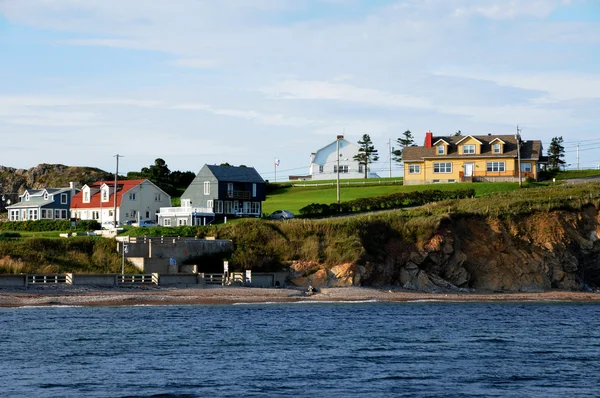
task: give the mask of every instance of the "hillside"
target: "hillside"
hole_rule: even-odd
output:
[[[7,195],[16,193],[20,194],[26,189],[37,189],[47,187],[68,187],[70,182],[75,182],[78,188],[87,183],[101,180],[114,178],[114,175],[97,168],[88,167],[68,166],[57,164],[40,164],[29,169],[17,169],[9,167],[0,166],[0,193]]]

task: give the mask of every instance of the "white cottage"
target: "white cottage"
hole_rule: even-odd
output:
[[[310,155],[309,175],[305,178],[313,180],[329,180],[337,178],[338,170],[338,165],[340,179],[357,179],[364,178],[364,165],[358,163],[353,157],[359,153],[359,146],[345,139],[343,135],[338,135],[336,140],[315,152]],[[378,178],[379,176],[374,173],[369,173],[369,178]]]

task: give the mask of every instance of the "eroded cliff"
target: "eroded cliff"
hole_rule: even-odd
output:
[[[469,289],[488,291],[538,291],[552,289],[576,290],[600,287],[600,216],[596,207],[590,205],[577,212],[556,210],[547,212],[536,212],[529,215],[497,218],[471,217],[449,217],[442,219],[432,235],[421,241],[410,241],[403,235],[380,228],[376,231],[381,235],[374,239],[363,239],[365,254],[362,261],[329,267],[314,261],[291,261],[292,282],[302,285],[325,286],[369,285],[373,286],[394,285],[421,291],[435,291]]]

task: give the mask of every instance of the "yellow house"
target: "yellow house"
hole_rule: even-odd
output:
[[[537,180],[539,166],[543,148],[540,140],[521,141],[519,153],[516,137],[511,135],[484,135],[451,136],[435,137],[432,132],[427,132],[424,146],[412,146],[404,148],[402,158],[404,165],[404,185],[439,183],[466,182],[482,181],[489,182],[518,182],[519,176],[519,161],[522,179],[530,178]]]

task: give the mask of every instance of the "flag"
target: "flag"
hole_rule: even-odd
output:
[[[276,158],[275,157],[274,162],[275,166],[280,166],[280,160]]]

